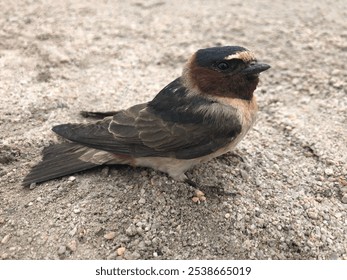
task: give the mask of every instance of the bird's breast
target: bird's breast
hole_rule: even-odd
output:
[[[217,97],[216,100],[217,101],[222,104],[229,106],[234,109],[236,109],[237,115],[241,123],[242,129],[241,134],[246,132],[251,128],[254,123],[256,119],[256,115],[258,108],[255,96],[253,96],[251,100],[247,100],[235,98],[221,97]]]
[[[236,116],[240,121],[242,129],[240,133],[227,145],[218,150],[214,153],[208,156],[210,158],[216,157],[228,152],[234,149],[237,144],[243,139],[246,134],[256,121],[256,115],[258,108],[254,95],[251,100],[247,100],[231,98],[223,97],[218,97],[217,100],[220,103],[231,107],[236,110]],[[206,159],[202,160],[205,161]]]

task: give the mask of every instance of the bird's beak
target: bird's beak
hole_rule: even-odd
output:
[[[254,63],[250,63],[246,68],[241,71],[242,74],[246,75],[250,75],[259,74],[259,73],[264,71],[270,68],[271,67],[270,65],[261,63],[253,62]]]

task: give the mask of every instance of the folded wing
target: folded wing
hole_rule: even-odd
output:
[[[213,152],[226,145],[241,132],[241,125],[235,109],[199,96],[189,96],[186,89],[182,84],[180,79],[176,79],[159,93],[151,102],[137,105],[126,110],[120,111],[112,117],[108,117],[101,121],[90,124],[67,124],[55,126],[52,130],[67,139],[93,148],[131,157],[147,157],[151,156],[166,157],[174,157],[180,159],[190,159],[206,155]]]

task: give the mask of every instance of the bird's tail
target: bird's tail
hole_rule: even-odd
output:
[[[48,147],[43,150],[43,157],[42,161],[32,168],[28,175],[24,179],[22,183],[23,186],[30,186],[31,183],[37,183],[46,181],[92,168],[100,165],[103,163],[97,164],[99,163],[84,161],[79,158],[86,154],[86,147],[80,145],[75,143],[63,143],[61,144],[54,144]]]

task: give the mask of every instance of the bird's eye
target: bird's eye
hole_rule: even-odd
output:
[[[229,69],[229,65],[225,62],[220,62],[217,66],[219,70],[223,70],[222,71]]]

